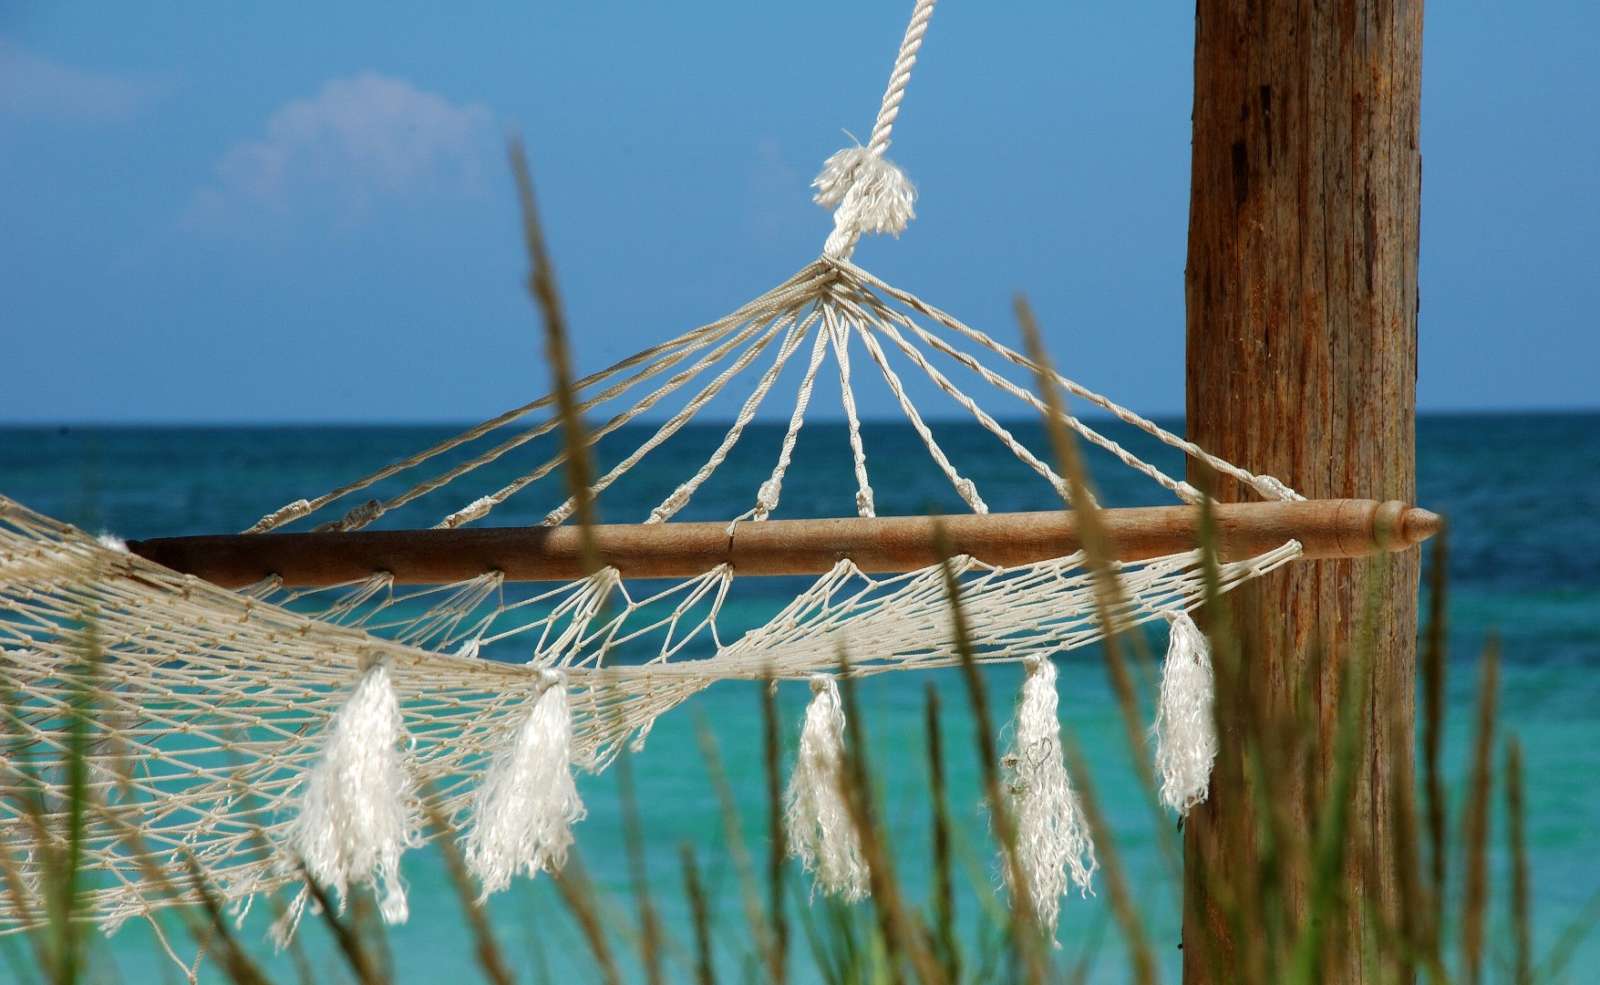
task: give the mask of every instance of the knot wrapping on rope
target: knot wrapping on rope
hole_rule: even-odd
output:
[[[962,499],[972,508],[975,513],[983,514],[988,512],[988,507],[979,494],[975,484],[970,478],[962,477],[955,482],[955,488]]]
[[[816,190],[814,202],[834,210],[835,227],[825,243],[824,255],[847,260],[863,233],[887,233],[898,236],[915,216],[916,189],[904,173],[880,153],[868,147],[856,146],[840,150],[828,158],[812,185]]]
[[[332,527],[342,531],[363,528],[382,515],[384,511],[383,505],[378,499],[371,499],[349,510],[345,516]]]
[[[759,487],[756,499],[756,507],[752,514],[755,520],[765,520],[778,505],[781,492],[782,480],[776,476],[767,480]]]
[[[870,486],[861,486],[856,494],[855,500],[859,516],[870,518],[875,516],[875,507],[873,491]]]
[[[664,501],[652,510],[648,522],[653,523],[661,523],[668,520],[686,505],[695,490],[695,486],[688,483],[683,483],[678,486]]]
[[[454,528],[487,515],[497,504],[493,496],[483,496],[457,511],[444,518],[438,526],[442,528]]]
[[[256,533],[269,531],[283,524],[312,512],[312,503],[308,500],[303,498],[290,503],[263,517],[246,532]]]
[[[1304,496],[1300,494],[1275,477],[1268,475],[1256,475],[1249,481],[1253,488],[1267,498],[1289,501],[1305,500]]]

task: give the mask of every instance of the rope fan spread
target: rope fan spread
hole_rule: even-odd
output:
[[[1153,619],[1173,622],[1158,708],[1157,769],[1165,802],[1181,812],[1205,797],[1214,750],[1207,643],[1186,615],[1207,593],[1198,539],[1200,493],[1077,417],[1055,412],[1060,423],[1175,499],[1177,506],[1100,510],[1120,586],[1116,611],[1098,614],[1076,512],[991,513],[976,477],[953,461],[908,393],[907,377],[925,380],[1070,506],[1070,484],[985,408],[1053,414],[1032,384],[1041,371],[1066,394],[1254,491],[1258,502],[1214,506],[1223,591],[1300,558],[1350,556],[1413,545],[1437,529],[1436,516],[1398,503],[1305,500],[1278,481],[1223,461],[851,262],[861,234],[901,231],[913,216],[913,187],[884,154],[934,2],[918,0],[869,143],[835,153],[815,182],[817,201],[834,209],[834,228],[818,261],[731,313],[574,383],[579,413],[611,412],[582,442],[640,440],[587,490],[598,498],[721,397],[743,398],[722,440],[638,523],[590,527],[588,541],[573,523],[577,499],[555,502],[538,527],[475,526],[566,463],[564,447],[504,478],[562,426],[551,396],[526,404],[359,480],[271,512],[246,533],[124,543],[88,535],[0,496],[0,669],[8,697],[1,819],[9,853],[0,929],[24,930],[45,920],[36,841],[68,814],[76,754],[87,767],[84,859],[93,873],[89,912],[109,929],[172,904],[200,901],[187,867],[197,863],[215,897],[245,910],[257,895],[287,891],[278,933],[290,933],[306,905],[305,874],[337,891],[371,883],[387,920],[406,919],[401,857],[442,817],[461,833],[466,861],[488,893],[563,862],[582,809],[571,767],[600,770],[667,711],[717,680],[810,680],[812,691],[788,798],[789,842],[823,888],[854,898],[866,890],[866,869],[835,780],[845,725],[833,673],[844,654],[852,675],[949,666],[959,661],[940,552],[928,517],[877,515],[869,427],[857,416],[857,388],[881,380],[935,467],[971,512],[943,522],[975,659],[1026,662],[1012,762],[1020,863],[1037,916],[1051,927],[1069,881],[1087,889],[1095,861],[1061,757],[1052,656]],[[775,520],[816,386],[835,377],[855,487],[852,517]],[[676,520],[721,468],[764,405],[790,412],[766,480],[717,522]],[[750,628],[729,615],[729,598],[741,578],[807,575],[812,578],[777,614]],[[431,529],[384,529],[386,514],[410,515],[441,502]]]

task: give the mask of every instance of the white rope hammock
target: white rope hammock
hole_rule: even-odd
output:
[[[423,802],[465,832],[468,860],[489,890],[505,887],[513,872],[559,867],[582,806],[570,784],[570,764],[598,771],[629,741],[642,742],[657,717],[716,680],[807,679],[836,670],[843,654],[855,674],[948,666],[959,660],[941,567],[868,575],[843,558],[759,626],[729,625],[727,603],[740,578],[728,563],[676,582],[634,581],[607,566],[588,578],[516,592],[497,571],[449,584],[406,587],[383,572],[333,586],[298,587],[270,577],[236,592],[172,571],[0,498],[0,680],[11,694],[0,818],[23,890],[0,894],[0,929],[24,929],[42,920],[36,857],[17,847],[36,835],[24,803],[40,804],[48,824],[67,810],[71,712],[87,684],[75,667],[93,650],[96,733],[89,751],[91,914],[109,929],[173,903],[196,901],[188,879],[157,880],[197,860],[219,898],[243,908],[256,896],[301,882],[294,860],[342,893],[350,884],[375,883],[388,919],[405,918],[399,856],[419,839]],[[938,471],[971,512],[988,513],[975,462],[954,461],[908,393],[908,378],[929,384],[1063,499],[1068,483],[1000,421],[1007,414],[1044,412],[1029,358],[850,262],[862,233],[899,233],[913,216],[913,187],[884,155],[934,3],[918,0],[868,145],[835,153],[815,182],[817,201],[835,210],[823,256],[734,312],[575,382],[579,410],[602,421],[583,437],[591,444],[645,435],[589,488],[599,498],[724,394],[743,398],[720,444],[639,522],[669,524],[710,481],[769,402],[789,413],[767,477],[727,523],[764,524],[779,509],[815,388],[825,372],[835,375],[848,440],[835,461],[855,474],[854,514],[876,517],[871,430],[857,415],[857,389],[880,380]],[[1198,551],[1118,565],[1123,605],[1102,624],[1081,553],[1003,569],[966,556],[952,560],[978,661],[1030,661],[1017,741],[1044,743],[1018,760],[1045,799],[1020,804],[1035,906],[1052,926],[1067,872],[1083,887],[1094,869],[1059,760],[1051,656],[1154,619],[1179,619],[1174,645],[1185,673],[1161,704],[1174,740],[1159,763],[1168,801],[1181,810],[1204,797],[1212,754],[1206,645],[1185,616],[1205,595]],[[351,532],[432,503],[438,529],[478,523],[564,465],[561,449],[504,479],[504,468],[561,426],[549,396],[517,408],[359,480],[271,512],[247,532],[262,535],[303,519],[321,530]],[[858,895],[862,882],[828,776],[843,726],[831,682],[823,682],[808,720],[790,800],[792,839],[825,888]],[[1281,483],[1224,461],[1101,395],[1056,375],[1064,393],[1274,501],[1301,499]],[[1185,505],[1201,495],[1076,416],[1060,417],[1074,433]],[[1220,567],[1224,591],[1299,557],[1301,545],[1293,540]],[[570,497],[550,503],[544,525],[567,523],[576,503]],[[306,901],[301,889],[281,930],[291,931]],[[779,381],[799,374],[799,384],[779,403]]]

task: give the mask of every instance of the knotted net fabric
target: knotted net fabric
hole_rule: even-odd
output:
[[[0,764],[0,826],[9,852],[0,899],[0,931],[37,926],[44,920],[39,845],[65,822],[76,782],[67,765],[82,752],[89,915],[107,928],[198,897],[192,880],[172,878],[195,862],[217,900],[240,908],[298,881],[296,810],[306,800],[341,709],[364,682],[384,685],[363,720],[382,720],[386,746],[373,776],[410,811],[468,829],[485,775],[516,745],[553,671],[564,681],[568,717],[559,730],[575,765],[599,771],[628,743],[641,743],[658,717],[716,680],[799,680],[838,669],[841,653],[855,675],[949,666],[958,661],[942,568],[869,575],[845,558],[752,624],[747,608],[730,615],[740,573],[723,564],[682,581],[634,583],[609,566],[577,581],[518,591],[493,570],[454,584],[403,587],[381,572],[338,586],[300,590],[270,578],[235,592],[168,570],[0,496],[0,670],[7,754]],[[295,500],[266,514],[248,533],[291,527],[347,532],[425,514],[442,529],[490,520],[508,502],[547,494],[567,457],[554,438],[627,446],[587,491],[599,500],[714,406],[734,408],[720,440],[698,461],[670,459],[683,476],[638,522],[666,524],[694,504],[779,392],[787,419],[764,480],[721,517],[731,524],[764,523],[781,508],[802,431],[826,372],[845,425],[845,447],[809,468],[848,470],[854,490],[841,510],[875,517],[871,427],[858,412],[857,389],[875,379],[960,505],[984,514],[987,465],[947,451],[914,393],[936,393],[939,411],[968,419],[1061,503],[1068,487],[1042,454],[1002,422],[1048,410],[1033,389],[1040,367],[994,338],[852,263],[862,233],[898,230],[913,216],[911,184],[882,157],[934,4],[918,0],[869,144],[831,160],[817,191],[836,218],[822,257],[734,311],[575,382],[578,410],[592,422],[583,434],[563,436],[551,396],[529,402],[324,494]],[[1015,661],[1068,650],[1198,604],[1207,592],[1198,551],[1117,566],[1122,601],[1101,622],[1080,553],[1004,569],[965,556],[951,559],[977,660]],[[1276,479],[1248,472],[1058,373],[1051,379],[1068,397],[1270,499],[1300,498]],[[1061,415],[1080,440],[1182,504],[1199,502],[1199,492],[1077,415]],[[1223,591],[1295,559],[1301,548],[1293,542],[1219,568]],[[409,824],[387,825],[378,878],[391,875],[390,849],[414,840]],[[576,501],[560,494],[541,508],[548,527],[570,521]],[[514,852],[485,867],[493,882],[521,856]],[[564,800],[557,812],[570,819],[580,808]]]
[[[29,837],[24,797],[64,811],[70,787],[63,771],[77,706],[92,709],[88,862],[97,874],[91,912],[109,926],[194,895],[187,885],[154,878],[197,859],[223,899],[240,902],[296,879],[284,862],[298,801],[325,733],[366,668],[381,660],[400,702],[406,768],[430,809],[464,827],[484,770],[515,736],[549,669],[564,672],[571,701],[573,760],[586,769],[602,769],[628,741],[641,741],[657,717],[716,680],[801,679],[837,669],[841,652],[857,674],[950,666],[958,660],[940,568],[871,576],[844,559],[752,629],[728,631],[725,609],[741,578],[726,564],[680,582],[632,584],[614,569],[514,596],[496,572],[445,586],[398,586],[382,573],[354,583],[305,591],[267,581],[233,592],[159,566],[0,498],[0,681],[10,698],[0,820],[13,842]],[[1026,382],[1036,367],[1016,351],[845,261],[823,259],[731,315],[579,382],[586,408],[623,397],[626,406],[585,436],[591,442],[675,397],[676,412],[618,435],[638,442],[590,490],[597,497],[686,424],[717,394],[740,385],[745,397],[723,440],[642,522],[669,523],[729,456],[789,360],[806,353],[770,473],[729,523],[761,523],[782,505],[782,490],[818,376],[832,363],[848,439],[837,462],[856,476],[855,511],[872,516],[871,427],[854,412],[853,352],[892,395],[937,472],[971,511],[987,510],[979,479],[949,455],[908,393],[906,374],[920,374],[1051,491],[1065,489],[1054,469],[954,379],[955,369],[1026,414],[1043,407]],[[271,515],[256,527],[273,528],[288,515],[308,524],[382,479],[396,492],[323,523],[355,530],[423,497],[440,503],[437,526],[474,523],[561,466],[561,449],[491,491],[455,493],[477,470],[558,426],[539,401],[342,488]],[[1104,636],[1081,554],[1010,568],[953,558],[978,660],[1012,661],[1087,645]],[[1198,551],[1119,566],[1123,604],[1110,618],[1117,631],[1195,607],[1206,594]],[[1062,377],[1064,391],[1264,494],[1275,485],[1201,451],[1171,432]],[[1082,439],[1184,503],[1198,495],[1078,417],[1063,419]],[[1295,559],[1300,545],[1293,543],[1220,568],[1224,590]],[[43,902],[0,893],[0,921],[15,929],[41,920]],[[24,855],[13,860],[20,886],[38,885],[38,862]],[[546,512],[547,525],[565,523],[573,505],[563,497]],[[433,475],[425,467],[448,452],[455,458]]]

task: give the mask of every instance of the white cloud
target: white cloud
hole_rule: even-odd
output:
[[[267,212],[333,209],[343,222],[357,217],[381,199],[428,194],[470,194],[479,191],[494,117],[483,105],[455,103],[398,79],[366,72],[353,78],[328,81],[315,97],[290,102],[268,116],[262,136],[231,146],[219,160],[213,181],[194,195],[186,220],[198,224]]]
[[[90,121],[123,120],[130,118],[155,95],[156,87],[148,81],[98,74],[64,65],[32,53],[6,38],[0,38],[0,115]]]

